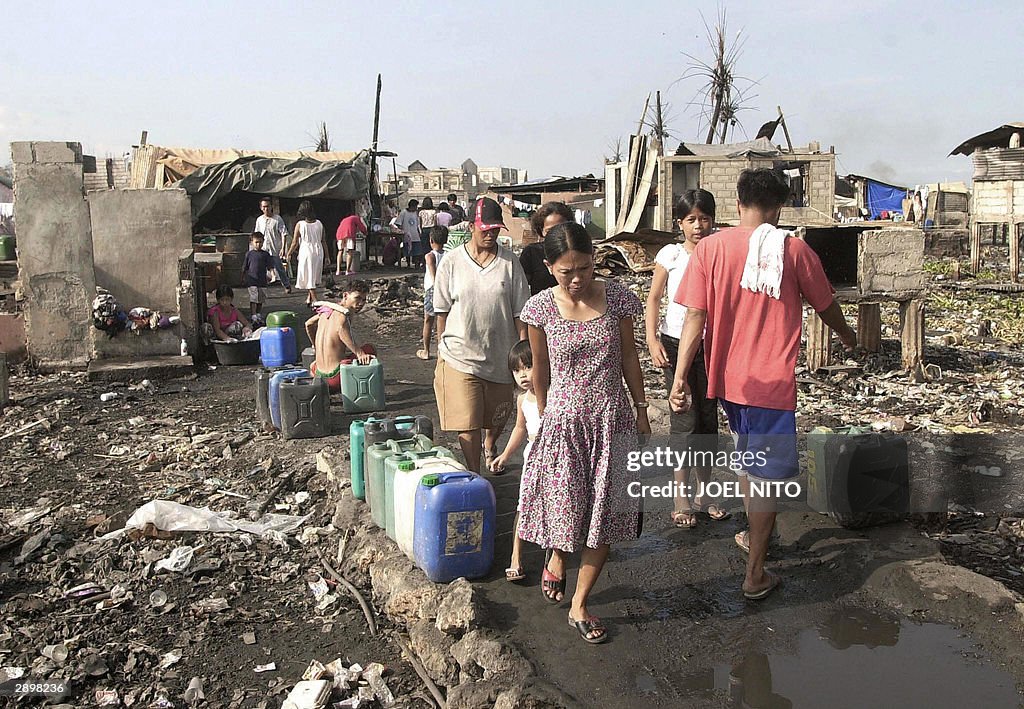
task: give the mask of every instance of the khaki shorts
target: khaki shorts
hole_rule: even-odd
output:
[[[443,358],[439,357],[435,371],[434,388],[442,430],[457,432],[504,427],[514,409],[513,399],[514,385],[491,382],[459,371],[447,365]]]
[[[263,305],[266,301],[266,287],[250,286],[248,288],[249,302]]]

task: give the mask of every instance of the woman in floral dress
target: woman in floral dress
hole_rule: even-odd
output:
[[[534,361],[533,378],[542,424],[522,477],[520,537],[550,550],[543,574],[542,590],[548,602],[559,604],[565,593],[565,564],[568,554],[582,548],[581,563],[568,621],[587,643],[601,643],[608,638],[602,622],[588,611],[587,600],[607,558],[611,544],[637,538],[639,500],[627,494],[628,484],[637,477],[627,471],[627,455],[637,444],[637,434],[650,434],[642,375],[634,339],[633,320],[644,313],[638,298],[615,282],[594,279],[593,245],[586,229],[575,223],[558,224],[544,237],[545,258],[558,284],[528,299],[520,318],[528,327]],[[633,401],[628,398],[624,378]]]

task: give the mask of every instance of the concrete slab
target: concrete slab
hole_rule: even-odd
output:
[[[122,358],[91,361],[88,368],[88,380],[93,381],[139,381],[143,379],[168,379],[187,376],[195,372],[191,356],[172,356],[156,357],[148,359]]]

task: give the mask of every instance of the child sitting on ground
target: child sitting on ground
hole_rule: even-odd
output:
[[[352,319],[365,305],[370,283],[363,280],[353,280],[345,284],[339,303],[320,301],[315,302],[316,314],[305,322],[306,332],[314,346],[316,358],[310,368],[312,375],[326,379],[332,392],[340,391],[341,378],[340,369],[343,360],[355,359],[361,364],[368,364],[377,353],[371,344],[359,344],[352,333]]]
[[[495,473],[502,471],[515,451],[523,444],[524,438],[527,442],[523,457],[524,463],[529,458],[534,440],[540,428],[540,417],[532,379],[532,352],[528,340],[522,340],[513,346],[509,354],[508,364],[517,385],[524,392],[518,397],[516,422],[503,452],[492,462],[491,471]],[[521,564],[521,541],[518,534],[519,520],[518,507],[514,522],[513,544],[510,565],[505,571],[507,582],[518,582],[526,579]]]
[[[250,248],[245,257],[243,264],[243,283],[248,289],[250,309],[250,315],[255,315],[261,312],[262,306],[265,302],[268,283],[268,271],[273,270],[273,261],[269,252],[263,250],[264,236],[261,232],[254,232],[251,237]]]
[[[233,341],[247,337],[251,332],[251,327],[249,322],[233,304],[233,289],[226,285],[220,285],[216,291],[217,304],[207,310],[207,322],[202,325],[202,333],[204,341],[208,343],[212,340]]]
[[[416,356],[423,360],[430,360],[430,342],[435,323],[435,312],[433,306],[433,286],[438,265],[444,253],[444,247],[448,238],[448,227],[436,225],[431,229],[429,238],[431,250],[425,255],[424,300],[423,348],[417,351]]]

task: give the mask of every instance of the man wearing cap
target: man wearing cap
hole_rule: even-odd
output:
[[[476,202],[473,214],[471,239],[441,260],[436,273],[433,290],[433,305],[438,321],[439,343],[434,385],[442,431],[456,431],[469,470],[481,472],[481,434],[488,470],[492,458],[497,456],[497,441],[513,409],[513,379],[507,365],[508,354],[514,344],[527,337],[526,327],[518,317],[530,294],[527,280],[519,262],[512,252],[497,243],[498,234],[504,225],[500,206],[493,199],[483,198]]]

